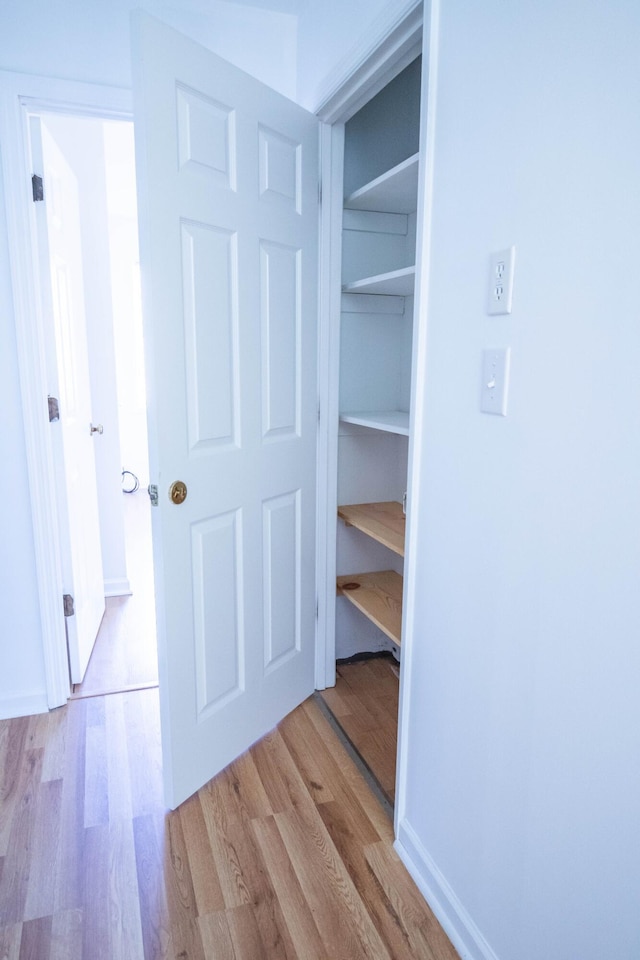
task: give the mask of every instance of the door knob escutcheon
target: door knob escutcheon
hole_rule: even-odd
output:
[[[172,502],[177,505],[183,503],[187,496],[187,488],[185,483],[181,481],[176,481],[172,483],[169,492],[169,496]]]

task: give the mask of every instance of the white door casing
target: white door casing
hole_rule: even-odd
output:
[[[13,304],[24,436],[31,503],[37,596],[41,625],[46,694],[35,699],[28,712],[55,708],[66,702],[69,692],[69,670],[65,627],[61,599],[63,591],[60,563],[59,527],[54,478],[55,474],[50,425],[47,414],[47,388],[48,366],[45,355],[46,321],[42,314],[37,226],[39,204],[31,201],[31,178],[33,171],[29,146],[29,117],[44,111],[63,112],[86,116],[132,120],[130,91],[99,85],[0,71],[0,134]]]
[[[82,682],[93,648],[105,607],[94,446],[96,439],[91,432],[92,408],[84,301],[81,238],[77,180],[63,153],[39,116],[30,118],[30,141],[35,167],[43,172],[45,198],[37,218],[41,284],[46,331],[49,391],[59,399],[60,421],[51,424],[55,466],[63,592],[73,597],[74,613],[67,617],[67,636],[71,679],[74,684]]]
[[[318,122],[311,114],[176,32],[142,13],[134,15],[134,100],[143,295],[148,378],[151,475],[158,487],[159,505],[152,511],[156,581],[163,753],[166,800],[174,808],[266,732],[313,691],[315,623],[315,466],[317,423],[317,341]],[[168,497],[172,482],[186,482],[187,500],[176,506]]]

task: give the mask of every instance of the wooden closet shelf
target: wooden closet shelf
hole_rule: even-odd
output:
[[[342,576],[337,578],[337,594],[343,596],[375,624],[396,644],[400,645],[401,639],[403,578],[393,570]]]
[[[390,549],[400,556],[404,556],[404,548],[406,519],[402,511],[402,504],[395,501],[366,503],[338,506],[338,515],[346,525],[354,527]]]

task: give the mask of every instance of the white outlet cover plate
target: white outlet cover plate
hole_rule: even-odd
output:
[[[484,349],[482,356],[482,374],[481,411],[485,413],[507,416],[507,404],[510,361],[510,347]]]
[[[490,256],[490,265],[487,310],[488,315],[501,315],[512,314],[513,284],[515,260],[515,245],[503,250],[494,252]]]

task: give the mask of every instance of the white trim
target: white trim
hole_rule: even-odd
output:
[[[131,96],[128,91],[96,85],[0,71],[0,133],[16,332],[26,453],[30,490],[35,555],[48,707],[53,708],[65,704],[70,690],[65,628],[61,602],[62,586],[53,457],[46,396],[47,371],[40,296],[34,208],[31,198],[31,174],[28,138],[28,115],[35,112],[59,112],[113,119],[132,119]]]
[[[462,960],[500,960],[497,956],[457,897],[407,821],[402,821],[394,847],[445,932]]]
[[[119,578],[115,579],[105,579],[104,584],[104,594],[105,598],[125,596],[132,596],[132,591],[130,581],[126,578]]]
[[[50,709],[45,694],[33,695],[0,699],[0,720],[5,720],[45,713]]]
[[[398,747],[394,819],[395,849],[462,960],[499,960],[428,852],[407,818],[407,787],[409,767],[408,746],[409,719],[413,696],[419,696],[411,683],[414,653],[419,634],[414,617],[416,596],[420,586],[416,568],[417,540],[422,502],[422,486],[419,479],[429,467],[425,448],[422,412],[425,408],[425,388],[427,375],[428,307],[430,276],[430,249],[433,201],[434,150],[436,126],[437,84],[440,0],[432,0],[429,22],[425,24],[423,44],[422,109],[426,122],[421,125],[421,173],[419,181],[416,265],[415,328],[411,405],[412,415],[409,456],[407,540],[405,546],[403,644],[403,667],[401,673],[398,726]]]
[[[65,702],[69,691],[69,678],[66,648],[66,636],[61,600],[63,592],[59,558],[54,485],[48,481],[54,471],[46,402],[41,386],[46,383],[46,365],[39,313],[39,301],[33,281],[37,259],[31,245],[32,225],[29,204],[29,178],[25,177],[28,153],[22,105],[3,74],[1,80],[0,107],[0,135],[12,282],[13,302],[27,464],[30,489],[35,557],[48,704],[52,708]]]
[[[337,473],[339,409],[339,360],[341,301],[342,218],[344,126],[321,124],[321,174],[323,186],[323,200],[320,213],[321,229],[319,290],[320,294],[320,326],[318,366],[320,415],[318,449],[317,492],[317,587],[318,609],[316,649],[316,688],[321,689],[335,685],[336,667],[335,635],[337,506]]]
[[[433,183],[439,29],[439,0],[432,0],[429,19],[424,25],[422,86],[421,91],[422,115],[427,120],[421,124],[420,137],[421,164],[418,185],[415,294],[414,305],[414,332],[409,460],[407,500],[407,533],[405,545],[403,618],[403,666],[400,680],[394,828],[397,837],[406,809],[408,762],[407,734],[411,707],[413,654],[418,628],[414,618],[415,600],[419,587],[416,565],[417,533],[421,508],[421,478],[429,467],[424,451],[423,432],[427,370],[430,246],[433,200]]]
[[[325,122],[345,122],[420,53],[423,16],[423,0],[405,0],[401,6],[383,12],[363,35],[360,41],[332,70],[318,88],[315,113]]]

